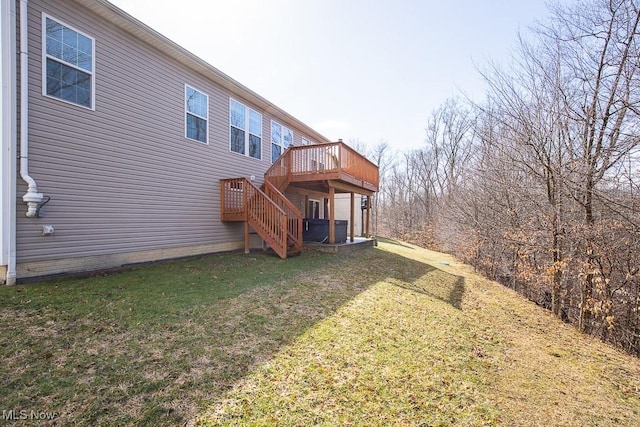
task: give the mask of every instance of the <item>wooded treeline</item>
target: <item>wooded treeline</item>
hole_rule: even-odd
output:
[[[377,198],[378,232],[455,254],[488,276],[514,289],[579,328],[636,355],[640,355],[640,49],[640,9],[637,1],[594,0],[550,7],[551,17],[518,39],[518,47],[509,64],[490,64],[481,72],[488,89],[482,103],[461,99],[448,100],[428,118],[424,147],[395,156],[385,144],[380,144],[372,155],[381,169],[381,190]]]

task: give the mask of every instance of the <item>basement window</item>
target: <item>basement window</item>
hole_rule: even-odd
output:
[[[43,14],[43,94],[60,100],[91,109],[94,109],[94,86],[95,82],[94,69],[94,57],[95,39],[79,31],[48,16]]]

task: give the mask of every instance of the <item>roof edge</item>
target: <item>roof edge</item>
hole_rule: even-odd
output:
[[[332,142],[328,138],[266,99],[213,66],[207,62],[113,4],[106,0],[73,0],[79,4],[153,47],[165,53],[179,62],[230,91],[231,93],[248,101],[268,112],[287,123],[294,124],[316,139],[320,142]]]

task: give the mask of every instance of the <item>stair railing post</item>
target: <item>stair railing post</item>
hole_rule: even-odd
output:
[[[221,218],[224,219],[225,217],[225,209],[226,201],[225,199],[226,195],[225,191],[226,181],[222,180],[221,182],[220,191],[220,198]]]
[[[249,231],[248,196],[248,188],[246,180],[242,181],[243,199],[244,223],[244,251],[247,255],[250,251]]]
[[[280,241],[282,244],[282,246],[284,253],[286,259],[287,255],[287,215],[281,215],[280,224],[280,233],[281,231]]]
[[[292,156],[291,149],[288,149],[285,160],[286,173],[285,180],[287,183],[291,181],[292,159]]]
[[[297,230],[298,228],[297,237],[297,249],[302,252],[303,244],[303,233],[302,229],[303,225],[302,218],[301,216],[297,218]]]
[[[248,213],[248,189],[247,182],[242,181],[242,185],[243,209],[243,217],[245,222],[249,220]]]

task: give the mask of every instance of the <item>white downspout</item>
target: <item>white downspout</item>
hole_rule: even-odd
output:
[[[0,0],[0,144],[3,153],[0,153],[0,208],[3,212],[0,216],[0,265],[6,266],[5,278],[0,278],[6,285],[13,285],[16,281],[16,168],[17,153],[16,113],[17,109],[16,72],[17,71],[15,58],[16,46],[16,19],[15,0]]]
[[[27,193],[23,195],[22,199],[28,206],[26,217],[35,217],[37,214],[37,209],[43,199],[43,194],[38,192],[37,185],[34,179],[29,175],[28,164],[28,95],[28,72],[29,68],[28,59],[28,15],[27,0],[21,0],[20,3],[20,105],[20,174],[22,178],[28,185]]]

